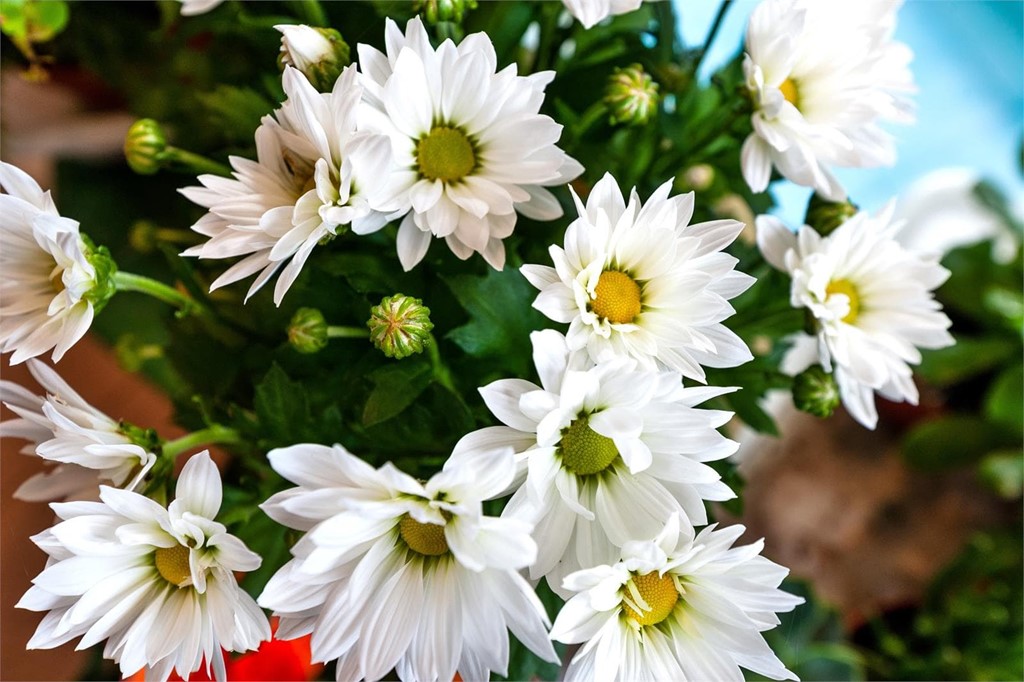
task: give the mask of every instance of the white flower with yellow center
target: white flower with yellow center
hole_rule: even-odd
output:
[[[447,40],[435,51],[419,18],[410,20],[404,35],[393,21],[387,20],[386,55],[365,44],[357,45],[365,97],[360,109],[360,129],[381,133],[390,137],[394,160],[375,208],[383,211],[408,213],[399,227],[397,249],[402,266],[408,271],[424,258],[432,237],[443,237],[456,256],[466,260],[476,251],[498,270],[505,262],[503,239],[513,233],[518,213],[535,220],[551,220],[562,215],[561,205],[545,187],[564,184],[582,173],[582,167],[556,146],[562,127],[548,116],[539,114],[545,87],[555,75],[550,71],[519,77],[514,63],[498,72],[494,46],[484,33],[467,36],[458,46]]]
[[[299,486],[272,496],[262,507],[273,520],[306,533],[292,548],[293,559],[274,575],[258,601],[281,618],[276,637],[286,640],[311,633],[312,661],[336,660],[338,682],[360,679],[378,680],[395,667],[401,680],[450,682],[457,671],[464,680],[487,680],[491,669],[506,675],[509,652],[507,629],[539,656],[550,661],[558,661],[546,633],[550,623],[532,588],[517,571],[533,562],[537,550],[528,525],[520,521],[483,516],[481,500],[494,496],[510,484],[516,467],[510,450],[492,450],[448,461],[442,471],[421,483],[388,464],[377,470],[338,446],[303,444],[272,451],[268,458],[276,471]]]
[[[834,373],[844,405],[854,418],[869,429],[878,423],[873,392],[877,392],[890,400],[917,403],[918,394],[909,365],[921,362],[920,348],[941,348],[955,343],[948,331],[951,323],[932,293],[950,274],[935,258],[925,258],[908,251],[894,239],[901,225],[892,221],[892,204],[875,216],[860,211],[825,238],[806,225],[795,235],[774,217],[760,216],[756,223],[759,248],[770,265],[792,276],[791,303],[795,308],[806,308],[816,322],[819,363]]]
[[[33,178],[14,166],[0,161],[0,187],[6,193],[0,194],[0,340],[0,353],[14,352],[9,361],[14,365],[52,349],[55,362],[87,332],[93,320],[98,289],[96,268],[87,260],[90,250],[79,231],[79,222],[59,216],[49,191],[43,192]]]
[[[587,30],[609,16],[619,15],[631,12],[639,8],[643,0],[562,0],[565,6],[573,16],[577,18]]]
[[[339,77],[330,93],[319,93],[299,70],[289,66],[284,69],[283,83],[288,99],[274,115],[265,117],[255,134],[258,162],[231,156],[234,179],[205,174],[199,177],[202,187],[191,187],[180,190],[190,200],[210,210],[191,229],[211,239],[184,251],[182,255],[213,259],[244,257],[213,282],[211,290],[260,273],[248,291],[248,299],[279,271],[273,299],[278,306],[316,246],[337,236],[340,227],[347,226],[359,234],[375,231],[385,224],[389,217],[370,208],[367,194],[386,173],[390,156],[388,140],[381,136],[356,133],[355,110],[361,94],[355,67],[349,67]]]
[[[694,203],[693,193],[669,198],[671,182],[665,183],[642,205],[634,189],[627,206],[614,178],[607,173],[593,188],[585,206],[573,192],[580,217],[565,230],[564,248],[553,245],[549,250],[555,266],[524,265],[520,271],[540,292],[533,306],[556,322],[569,323],[568,342],[573,350],[585,348],[596,363],[620,356],[634,358],[644,365],[666,367],[703,383],[705,376],[703,367],[733,367],[752,359],[744,342],[721,323],[735,312],[728,300],[748,289],[754,279],[733,269],[738,260],[722,251],[743,229],[742,222],[721,220],[689,225]]]
[[[812,188],[833,202],[845,199],[845,192],[828,167],[875,167],[895,163],[893,138],[878,125],[880,121],[912,122],[914,117],[906,94],[915,91],[908,65],[913,55],[906,45],[891,40],[899,1],[871,0],[855,3],[817,2],[809,0],[763,0],[751,15],[747,29],[744,71],[754,105],[753,128],[741,151],[741,168],[750,189],[758,193],[767,189],[773,165],[787,180]]]
[[[155,463],[157,456],[135,443],[123,433],[120,424],[92,406],[80,396],[49,367],[36,360],[30,360],[28,366],[32,375],[46,392],[46,396],[39,396],[12,382],[0,380],[0,401],[20,417],[0,423],[0,438],[20,438],[29,442],[22,453],[38,456],[60,464],[46,472],[35,475],[22,484],[14,494],[17,498],[32,501],[44,501],[60,499],[98,499],[100,482],[106,482],[132,490]]]
[[[562,577],[578,569],[614,561],[619,546],[636,537],[656,535],[670,514],[677,513],[698,526],[708,522],[703,500],[727,500],[735,496],[706,462],[724,458],[736,451],[736,444],[715,430],[730,419],[730,412],[694,408],[702,402],[735,389],[702,387],[684,388],[679,373],[639,369],[633,359],[621,358],[594,366],[583,354],[570,354],[562,334],[548,330],[532,334],[535,362],[542,386],[518,379],[500,380],[479,389],[489,409],[506,426],[489,428],[465,436],[456,447],[456,457],[498,445],[516,449],[527,476],[506,507],[504,515],[533,522],[540,553],[530,569],[532,579],[546,576],[553,590],[561,590]]]
[[[673,515],[654,540],[625,543],[619,561],[579,571],[565,578],[565,589],[573,595],[558,614],[551,635],[553,639],[569,644],[584,643],[565,672],[567,682],[654,680],[707,680],[743,682],[741,667],[772,679],[798,679],[773,653],[760,633],[780,624],[775,612],[788,612],[804,601],[777,588],[789,570],[761,556],[763,540],[748,546],[731,547],[745,530],[740,524],[717,530],[711,525],[695,537],[689,527]]]
[[[79,650],[107,640],[102,654],[118,663],[125,678],[145,668],[146,679],[166,681],[173,671],[185,679],[206,661],[220,682],[226,679],[222,651],[244,651],[258,648],[271,634],[267,618],[251,597],[238,586],[233,572],[256,570],[262,560],[214,519],[221,505],[221,480],[215,464],[205,451],[193,456],[186,464],[177,483],[176,498],[167,508],[137,493],[101,486],[100,502],[53,503],[52,507],[62,521],[32,539],[49,557],[47,564],[17,607],[48,612],[27,645],[29,649],[51,649],[81,636]]]

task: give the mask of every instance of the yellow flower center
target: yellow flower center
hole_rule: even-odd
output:
[[[632,322],[641,312],[641,290],[639,284],[628,275],[619,271],[608,270],[601,273],[595,289],[595,297],[591,302],[592,311],[612,323],[624,324]]]
[[[797,83],[790,78],[786,78],[779,86],[779,89],[785,99],[799,109],[799,89]]]
[[[599,473],[609,467],[619,454],[613,440],[599,434],[589,427],[587,417],[575,419],[562,435],[559,449],[564,467],[570,472],[581,476]]]
[[[191,582],[191,573],[189,563],[190,549],[183,545],[176,545],[169,548],[158,548],[155,553],[155,562],[158,572],[170,583],[178,587],[183,587]]]
[[[856,320],[858,316],[860,308],[859,297],[857,290],[853,283],[846,279],[838,279],[830,282],[826,288],[826,297],[836,294],[842,294],[848,297],[849,303],[849,312],[841,320],[848,324],[853,324]]]
[[[438,125],[418,141],[416,151],[417,164],[421,175],[431,180],[440,180],[444,182],[455,182],[470,174],[476,166],[476,158],[473,145],[464,133],[457,129]]]
[[[444,533],[444,525],[419,522],[406,513],[399,522],[400,536],[413,551],[425,556],[439,556],[448,552],[449,548]]]
[[[667,618],[678,601],[679,594],[671,575],[667,573],[660,577],[657,570],[646,574],[639,575],[634,574],[626,587],[627,591],[626,598],[636,604],[634,589],[650,608],[639,612],[632,607],[627,600],[623,602],[624,614],[642,626],[653,625],[661,622]]]

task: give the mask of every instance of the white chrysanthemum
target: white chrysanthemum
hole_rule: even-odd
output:
[[[634,11],[640,7],[642,0],[563,0],[563,3],[573,16],[577,18],[584,27],[588,29],[609,16],[619,15]]]
[[[697,526],[708,522],[703,500],[726,500],[735,496],[713,468],[703,463],[728,457],[737,447],[716,430],[730,419],[730,412],[694,408],[705,400],[735,390],[730,388],[683,387],[679,373],[639,369],[633,359],[621,358],[594,366],[584,354],[570,354],[561,333],[550,330],[532,333],[535,362],[542,386],[518,379],[499,380],[479,390],[489,408],[506,427],[493,427],[469,434],[456,446],[456,456],[503,444],[517,450],[527,472],[525,481],[507,504],[504,515],[534,521],[539,549],[537,561],[531,565],[531,578],[546,576],[553,589],[561,590],[561,578],[577,569],[613,562],[621,545],[633,538],[656,535],[670,514],[679,513]]]
[[[185,16],[194,16],[208,12],[215,8],[224,2],[224,0],[179,0],[181,3],[180,15]]]
[[[355,67],[348,67],[338,79],[331,93],[319,93],[298,69],[285,67],[282,84],[289,98],[273,116],[266,116],[255,134],[258,162],[231,156],[235,179],[203,174],[198,180],[204,185],[180,190],[186,197],[210,211],[191,228],[210,239],[203,244],[187,249],[182,255],[218,259],[245,256],[213,282],[212,290],[260,272],[246,296],[251,296],[280,270],[273,298],[278,305],[317,244],[336,236],[340,227],[349,224],[354,232],[361,234],[378,230],[389,218],[370,208],[366,195],[386,173],[390,153],[388,140],[381,136],[355,133],[355,110],[361,94]]]
[[[935,258],[924,258],[904,249],[894,238],[901,224],[892,222],[892,203],[876,217],[861,211],[825,238],[806,225],[795,235],[774,217],[760,216],[757,221],[757,241],[766,261],[792,277],[791,302],[795,308],[807,308],[817,321],[818,357],[823,367],[834,372],[844,404],[853,417],[870,429],[878,423],[873,391],[891,400],[917,403],[918,394],[909,365],[921,362],[920,348],[941,348],[955,343],[947,330],[951,323],[931,293],[950,276]]]
[[[672,182],[664,183],[642,206],[634,188],[627,206],[614,178],[607,173],[594,187],[585,206],[573,192],[580,217],[567,227],[563,248],[552,245],[549,250],[555,266],[525,265],[520,271],[540,292],[533,306],[555,321],[570,324],[567,339],[572,350],[584,348],[597,363],[620,355],[635,358],[644,365],[666,367],[703,382],[706,376],[701,365],[712,367],[734,367],[753,358],[744,342],[721,323],[735,312],[728,300],[744,292],[755,280],[733,269],[738,260],[722,251],[743,230],[743,224],[730,219],[687,225],[693,210],[693,193],[668,197]]]
[[[562,127],[548,116],[539,114],[545,87],[555,75],[550,71],[519,77],[514,63],[498,72],[494,46],[483,32],[468,36],[457,46],[447,40],[435,51],[419,18],[413,18],[404,35],[393,21],[387,20],[386,55],[365,44],[357,45],[365,95],[360,110],[360,128],[383,133],[391,139],[394,161],[380,196],[380,210],[408,213],[399,228],[397,249],[402,266],[408,271],[424,258],[432,237],[444,237],[452,251],[463,260],[478,252],[496,269],[502,269],[506,257],[502,240],[513,232],[519,214],[538,220],[550,220],[563,215],[557,199],[544,187],[564,184],[581,173],[583,168],[556,146]]]
[[[0,161],[0,185],[6,194],[0,194],[0,339],[0,352],[13,352],[10,363],[17,364],[52,349],[55,362],[86,333],[94,317],[94,305],[89,296],[96,286],[97,272],[87,258],[87,246],[80,234],[78,222],[59,215],[48,190],[44,193],[35,180],[16,167]]]
[[[844,200],[845,192],[828,167],[874,167],[893,164],[896,158],[892,137],[881,129],[879,121],[913,122],[912,108],[905,95],[915,90],[908,65],[913,55],[906,45],[892,40],[898,2],[891,0],[870,0],[854,3],[816,2],[809,0],[765,0],[755,9],[748,23],[744,69],[754,104],[753,131],[742,147],[742,174],[754,192],[766,190],[773,165],[788,180],[811,188],[832,201]]]
[[[156,455],[147,451],[122,433],[119,423],[93,407],[81,397],[49,367],[36,360],[29,360],[28,367],[33,376],[46,392],[46,396],[39,396],[12,382],[0,380],[0,400],[21,418],[0,422],[0,438],[19,438],[30,442],[22,451],[60,464],[48,471],[29,478],[14,494],[17,498],[32,501],[45,501],[61,499],[98,499],[100,482],[106,482],[132,490],[156,462]]]
[[[561,609],[550,635],[559,642],[584,644],[570,663],[565,677],[566,681],[707,680],[743,682],[742,667],[773,679],[798,679],[773,653],[760,633],[780,624],[776,612],[788,612],[804,601],[777,588],[789,570],[759,555],[764,541],[741,547],[731,547],[746,529],[737,525],[718,530],[710,525],[694,538],[689,528],[673,516],[654,540],[627,542],[617,563],[582,570],[565,578],[565,589],[575,593]]]
[[[270,462],[276,471],[299,486],[271,497],[262,507],[277,522],[307,532],[292,549],[293,558],[272,578],[258,601],[281,618],[277,638],[288,639],[311,633],[312,661],[337,660],[338,682],[357,679],[378,680],[395,667],[401,680],[448,682],[458,671],[464,680],[487,680],[491,669],[506,675],[509,651],[506,627],[542,659],[558,660],[547,636],[549,621],[531,586],[516,571],[532,562],[537,553],[530,526],[520,521],[483,516],[481,500],[495,495],[511,483],[515,466],[510,450],[483,452],[447,462],[442,471],[423,484],[389,465],[376,470],[339,446],[298,445],[270,452]]]
[[[254,571],[262,560],[214,519],[221,505],[221,480],[215,464],[205,451],[189,459],[177,483],[175,500],[167,508],[137,493],[101,486],[100,502],[53,503],[52,507],[63,521],[33,538],[34,542],[49,555],[47,566],[33,581],[33,585],[17,604],[19,608],[48,612],[28,644],[29,649],[51,649],[80,636],[79,650],[106,640],[103,655],[118,663],[125,678],[145,667],[146,679],[167,680],[173,670],[184,679],[200,668],[202,661],[212,662],[217,680],[226,679],[222,651],[254,650],[272,634],[266,616],[236,582],[234,571]]]

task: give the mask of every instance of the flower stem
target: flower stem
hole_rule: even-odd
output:
[[[299,4],[300,14],[307,24],[313,27],[329,27],[328,20],[321,4],[318,0],[302,0]]]
[[[235,444],[241,442],[241,438],[238,432],[233,429],[216,424],[209,427],[166,442],[162,446],[163,457],[172,461],[182,453],[202,445],[223,444]]]
[[[369,330],[366,328],[342,326],[328,326],[327,331],[328,338],[369,338]]]
[[[177,169],[197,174],[207,173],[225,177],[231,177],[232,172],[230,167],[201,155],[168,145],[160,155],[160,162],[172,165]]]
[[[694,62],[693,73],[695,77],[711,45],[716,37],[723,20],[733,0],[723,0],[718,10],[704,42]]]
[[[113,277],[116,289],[120,292],[134,291],[146,294],[178,308],[182,314],[194,314],[201,315],[207,311],[198,301],[168,285],[148,277],[118,270]]]
[[[433,370],[434,379],[441,385],[448,389],[456,395],[459,395],[451,375],[450,371],[444,363],[440,355],[439,346],[436,339],[432,333],[428,337],[427,349]]]

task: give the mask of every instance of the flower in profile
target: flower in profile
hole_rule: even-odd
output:
[[[14,365],[52,349],[55,363],[84,335],[91,325],[95,312],[106,303],[113,291],[109,278],[114,266],[103,249],[93,249],[80,233],[78,222],[59,215],[48,190],[44,193],[32,177],[12,165],[0,161],[0,185],[6,194],[0,194],[0,304],[0,352],[14,352],[9,361]]]
[[[618,547],[637,537],[654,536],[673,512],[697,526],[708,522],[703,500],[727,500],[735,496],[706,462],[727,457],[738,447],[716,430],[733,416],[728,412],[694,408],[705,400],[735,390],[730,388],[683,387],[679,373],[638,368],[635,359],[621,358],[595,365],[583,353],[570,354],[563,336],[554,330],[531,334],[541,387],[520,379],[499,380],[479,389],[488,408],[505,425],[470,433],[456,447],[456,457],[497,446],[513,447],[526,471],[525,480],[507,504],[504,515],[534,522],[540,552],[530,568],[532,578],[546,577],[553,590],[560,591],[563,576],[576,570],[614,561]]]
[[[721,323],[735,312],[728,300],[748,289],[754,279],[733,269],[738,260],[722,251],[743,229],[743,224],[729,219],[688,225],[693,209],[693,193],[668,197],[672,182],[661,185],[643,206],[634,189],[627,206],[614,178],[607,173],[594,187],[585,205],[573,194],[580,215],[565,231],[564,248],[552,245],[549,250],[555,266],[524,265],[520,271],[540,292],[533,305],[555,322],[570,323],[567,339],[571,349],[585,349],[596,363],[620,356],[632,357],[647,367],[668,367],[702,383],[705,378],[703,367],[734,367],[753,358],[744,342]]]
[[[280,24],[273,27],[282,33],[282,45],[279,59],[282,65],[290,65],[302,72],[313,86],[321,91],[331,91],[343,68],[350,63],[350,49],[337,30],[328,28],[316,28],[305,25]]]
[[[15,491],[16,498],[32,501],[44,501],[60,499],[97,499],[100,482],[106,482],[132,490],[156,462],[156,455],[137,444],[123,432],[121,425],[91,405],[80,396],[48,366],[36,360],[29,360],[28,367],[32,375],[45,391],[46,396],[39,396],[12,382],[0,380],[0,401],[20,417],[0,423],[0,438],[14,437],[29,441],[22,453],[36,455],[59,464],[48,471],[37,474],[30,478]]]
[[[341,447],[304,444],[272,451],[268,458],[276,471],[299,486],[272,496],[262,507],[277,522],[306,533],[292,548],[293,559],[274,575],[258,601],[281,618],[277,637],[288,639],[311,633],[313,662],[336,660],[338,682],[357,679],[378,680],[395,667],[401,680],[450,681],[457,672],[466,680],[488,679],[491,669],[506,675],[509,652],[506,628],[542,659],[558,660],[547,636],[548,619],[531,586],[517,571],[532,562],[537,551],[527,523],[483,515],[481,501],[497,494],[511,482],[516,468],[510,450],[493,450],[448,461],[442,471],[421,483],[388,464],[376,470]]]
[[[588,29],[610,16],[623,14],[634,11],[640,7],[642,0],[562,0],[565,6],[573,16],[577,18],[584,27]]]
[[[757,221],[758,245],[766,260],[774,267],[792,276],[791,303],[795,308],[806,308],[815,320],[819,363],[834,374],[844,406],[856,420],[870,429],[878,423],[873,393],[877,392],[890,400],[917,403],[918,394],[909,365],[921,362],[920,348],[941,348],[955,343],[948,331],[951,323],[932,293],[950,274],[935,258],[924,258],[905,249],[894,239],[900,225],[892,222],[892,204],[877,215],[861,212],[846,221],[825,238],[806,225],[795,235],[774,217],[760,216]]]
[[[777,588],[789,571],[760,555],[764,540],[748,546],[732,547],[746,528],[736,525],[722,529],[709,526],[696,536],[674,515],[653,540],[627,542],[617,563],[582,570],[566,577],[565,588],[573,594],[561,610],[552,629],[551,638],[566,643],[584,643],[570,663],[565,679],[570,682],[592,680],[744,680],[740,666],[771,679],[798,679],[773,653],[760,633],[780,624],[776,612],[788,612],[804,601]]]
[[[496,55],[489,37],[480,32],[467,37],[457,46],[448,40],[434,51],[419,17],[409,21],[404,36],[393,21],[387,20],[386,55],[365,44],[357,45],[365,95],[359,113],[360,129],[381,133],[390,138],[393,155],[389,173],[380,177],[383,184],[375,209],[406,214],[399,228],[397,248],[402,267],[408,271],[424,258],[433,237],[443,237],[456,256],[465,260],[478,251],[495,269],[502,269],[506,257],[502,240],[513,232],[519,213],[536,220],[551,220],[562,215],[561,205],[545,187],[564,184],[581,173],[583,168],[556,146],[562,127],[549,117],[538,113],[553,72],[541,72],[525,77],[517,76],[515,63],[498,72]]]
[[[266,616],[236,582],[234,571],[253,571],[262,560],[214,519],[221,505],[222,492],[219,472],[206,451],[193,456],[186,464],[176,485],[176,498],[167,508],[138,493],[100,486],[100,502],[53,503],[52,507],[62,522],[32,538],[49,556],[47,564],[17,607],[47,613],[28,644],[29,649],[52,649],[80,636],[79,649],[107,640],[102,655],[117,662],[126,677],[145,667],[147,679],[167,680],[172,671],[185,678],[205,661],[212,663],[217,681],[226,680],[221,650],[240,651],[255,649],[271,635]]]
[[[355,110],[361,95],[354,66],[346,68],[329,93],[319,93],[299,70],[289,66],[283,72],[283,87],[289,98],[273,116],[265,116],[255,135],[258,162],[231,156],[234,179],[208,175],[198,177],[203,186],[181,189],[186,198],[210,210],[191,229],[210,238],[205,243],[185,250],[182,255],[213,259],[244,257],[213,282],[211,290],[259,273],[246,296],[251,296],[279,272],[273,299],[278,306],[316,246],[337,236],[344,225],[361,234],[378,230],[389,218],[369,207],[368,192],[386,172],[390,156],[388,140],[381,136],[356,133]]]
[[[915,90],[908,65],[913,55],[907,46],[892,39],[898,2],[826,3],[803,0],[763,0],[752,13],[747,27],[744,72],[754,105],[753,130],[742,146],[741,161],[743,175],[753,192],[766,190],[773,166],[790,181],[813,188],[832,202],[845,199],[845,192],[828,167],[875,167],[895,163],[893,138],[878,125],[882,121],[912,122],[914,117],[907,95]]]

